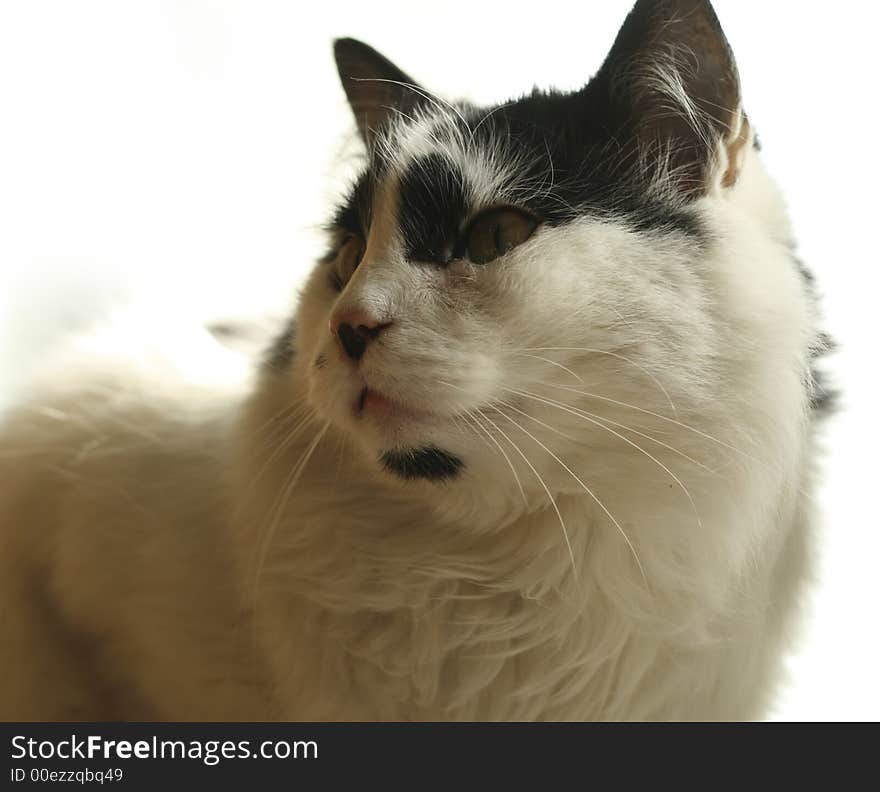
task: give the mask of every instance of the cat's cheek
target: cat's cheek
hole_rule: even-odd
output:
[[[306,375],[307,389],[306,396],[308,404],[320,419],[328,420],[337,425],[350,428],[352,406],[357,400],[357,389],[348,378],[344,377],[334,364],[334,349],[323,349],[313,356]]]

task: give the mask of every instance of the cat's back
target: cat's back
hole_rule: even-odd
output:
[[[186,512],[193,521],[211,511],[223,491],[221,476],[228,429],[236,415],[245,384],[228,376],[224,387],[196,372],[184,372],[182,358],[166,345],[124,346],[124,334],[114,338],[114,327],[74,341],[43,363],[24,394],[0,415],[0,510],[4,540],[23,547],[63,538],[64,532],[75,530],[77,541],[83,543],[133,534],[144,523]],[[193,361],[201,350],[190,350]]]
[[[0,556],[3,623],[10,626],[1,644],[3,718],[73,718],[114,717],[173,718],[186,711],[193,717],[246,717],[253,700],[253,681],[245,677],[248,631],[226,538],[230,513],[224,455],[238,403],[236,390],[180,377],[167,360],[92,358],[84,371],[74,353],[54,362],[45,387],[37,381],[24,403],[7,412],[0,425]]]

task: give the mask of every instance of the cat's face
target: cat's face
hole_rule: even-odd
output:
[[[354,439],[369,464],[396,480],[429,482],[436,487],[509,478],[511,489],[578,490],[579,482],[564,471],[566,458],[593,456],[622,441],[618,427],[646,425],[636,419],[654,413],[675,417],[674,400],[716,399],[725,383],[711,365],[723,341],[716,332],[738,290],[719,298],[719,284],[727,281],[711,209],[736,182],[752,141],[739,101],[735,67],[708,2],[641,2],[627,21],[603,69],[583,90],[572,94],[537,94],[491,108],[447,104],[418,88],[399,70],[366,46],[346,39],[336,44],[340,72],[369,152],[368,163],[331,223],[329,252],[312,273],[299,308],[296,355],[313,410]],[[677,46],[693,48],[697,41],[705,50],[705,72],[681,71],[673,58]],[[693,13],[676,16],[685,4]]]
[[[571,402],[574,394],[538,387],[548,382],[624,397],[626,388],[612,387],[615,376],[644,390],[652,381],[638,369],[652,352],[639,346],[644,341],[680,342],[680,316],[670,323],[669,300],[698,289],[689,265],[704,243],[698,223],[687,211],[646,195],[625,209],[603,211],[600,195],[586,196],[587,162],[578,162],[562,146],[569,100],[559,98],[557,126],[534,132],[528,128],[531,98],[487,117],[488,110],[459,106],[458,111],[426,112],[413,124],[400,124],[386,140],[383,158],[364,173],[335,220],[329,253],[312,274],[303,300],[297,346],[312,361],[307,371],[311,404],[323,416],[353,435],[376,463],[396,476],[449,479],[476,465],[488,451],[493,467],[501,458],[490,438],[507,432],[515,442],[532,445],[512,421],[533,432],[546,433],[522,413],[546,419],[553,408],[523,394]],[[587,216],[569,205],[569,200],[594,200],[595,211]],[[535,148],[538,135],[549,148]],[[547,421],[558,426],[559,414]]]

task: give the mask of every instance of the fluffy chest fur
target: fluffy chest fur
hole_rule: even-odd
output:
[[[495,448],[496,466],[475,476],[466,469],[429,512],[418,484],[402,492],[351,456],[337,454],[342,439],[326,435],[300,468],[322,426],[315,420],[263,474],[249,498],[257,507],[245,524],[263,529],[245,532],[241,558],[260,558],[253,545],[272,544],[259,570],[248,568],[259,623],[284,701],[293,704],[285,717],[413,719],[590,719],[751,718],[762,713],[777,675],[773,671],[802,578],[808,515],[804,503],[809,449],[803,414],[782,409],[770,409],[744,434],[741,414],[720,415],[711,424],[685,411],[676,418],[617,416],[625,426],[662,434],[664,446],[646,451],[623,432],[562,462],[588,487],[556,485],[551,495],[526,481],[527,506],[497,496],[515,486],[513,472]],[[284,406],[268,391],[250,407],[260,424]],[[248,425],[242,459],[260,460],[267,452]],[[279,502],[293,473],[301,471],[288,502]],[[776,392],[781,385],[775,376],[753,385]],[[793,395],[803,389],[796,375],[788,383]],[[238,492],[258,466],[247,465]],[[712,465],[682,462],[681,452]],[[577,431],[582,420],[573,414],[568,431]],[[297,432],[292,420],[277,432]],[[274,519],[279,536],[267,539]],[[271,496],[274,511],[260,512]]]

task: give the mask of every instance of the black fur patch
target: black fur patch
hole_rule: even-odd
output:
[[[836,349],[836,344],[828,333],[822,333],[815,344],[810,349],[810,367],[807,385],[809,391],[811,406],[815,415],[822,418],[836,412],[839,403],[840,393],[838,389],[829,385],[825,374],[818,366],[821,359]]]
[[[370,226],[375,174],[371,168],[362,173],[350,189],[345,199],[336,210],[330,229],[339,229],[366,238]]]
[[[515,102],[492,109],[484,122],[485,113],[478,114],[476,120],[480,125],[477,135],[486,146],[493,140],[509,140],[510,156],[525,155],[525,167],[518,169],[513,189],[522,190],[524,207],[549,224],[558,225],[586,216],[604,217],[626,222],[639,231],[679,232],[699,238],[703,236],[699,222],[685,202],[664,200],[652,194],[649,182],[655,174],[639,169],[628,145],[623,142],[630,120],[621,116],[610,102],[601,85],[591,82],[587,87],[575,93],[543,92],[537,91]]]
[[[264,364],[267,369],[277,371],[286,370],[294,359],[296,354],[294,346],[296,331],[296,318],[292,316],[282,331],[271,344],[264,357]]]
[[[441,154],[434,153],[413,161],[401,177],[399,193],[398,220],[408,258],[415,261],[446,263],[452,258],[456,247],[459,229],[466,217],[468,208],[465,195],[463,174]]]
[[[820,371],[812,366],[810,373],[810,380],[809,384],[811,397],[810,398],[811,408],[818,417],[824,417],[836,412],[840,395],[838,390],[827,387],[825,375]]]
[[[385,470],[405,480],[423,479],[433,481],[442,481],[449,480],[457,476],[464,467],[464,462],[455,455],[435,447],[425,447],[420,449],[393,450],[382,453],[379,460]]]
[[[497,201],[526,209],[543,223],[554,227],[588,216],[623,222],[639,232],[682,233],[702,243],[706,234],[686,199],[671,200],[650,189],[654,173],[638,168],[631,146],[620,143],[630,121],[619,116],[600,85],[591,84],[576,93],[534,91],[531,95],[509,103],[482,109],[463,103],[456,107],[463,117],[437,134],[471,141],[471,147],[496,152],[494,158],[503,172],[507,163],[520,163],[508,170]],[[460,173],[459,166],[438,152],[413,160],[401,176],[397,217],[410,260],[444,263],[458,253],[458,235],[467,217],[487,206],[470,206],[467,174]],[[387,163],[375,151],[372,161],[335,215],[333,227],[364,235],[368,232],[373,185],[383,176]]]
[[[507,184],[500,185],[497,201],[525,208],[546,224],[557,225],[588,215],[624,220],[637,230],[682,233],[703,238],[702,228],[691,209],[692,201],[705,193],[713,146],[710,139],[728,132],[739,100],[739,82],[733,56],[711,4],[700,0],[642,0],[628,15],[600,70],[584,88],[570,93],[536,90],[521,99],[482,109],[462,102],[448,109],[422,90],[399,86],[410,79],[386,58],[360,42],[341,40],[336,43],[336,55],[344,87],[360,124],[369,120],[370,171],[377,180],[394,158],[394,146],[400,127],[388,119],[443,114],[436,124],[422,118],[414,121],[443,150],[448,141],[452,149],[488,153],[484,163],[500,169]],[[438,153],[417,159],[401,174],[399,219],[410,258],[444,263],[455,253],[455,236],[465,215],[488,207],[467,205],[467,175],[455,170],[468,167]],[[684,46],[700,68],[681,68],[677,75],[690,101],[698,108],[699,122],[670,106],[670,100],[644,68],[656,64],[660,68],[670,52]],[[355,195],[336,219],[348,223],[359,198]],[[351,83],[356,72],[368,81]],[[481,196],[481,201],[493,201],[493,196]]]
[[[826,376],[818,367],[819,362],[825,355],[833,352],[837,346],[834,340],[828,333],[821,333],[816,342],[810,349],[810,367],[807,379],[806,386],[810,395],[811,406],[815,415],[822,418],[836,411],[840,395],[838,390],[828,385]],[[794,262],[802,279],[808,295],[815,305],[819,302],[815,278],[813,274],[803,261],[797,255],[793,255]]]

